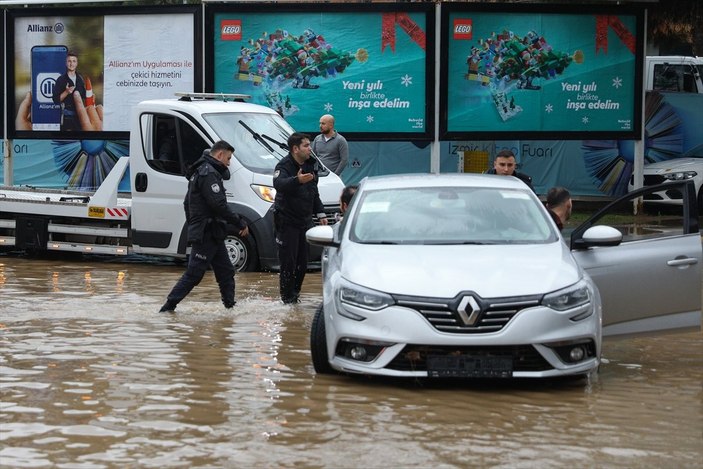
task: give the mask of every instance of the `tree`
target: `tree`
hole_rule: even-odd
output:
[[[674,54],[679,55],[703,55],[703,3],[699,0],[666,0],[648,7],[648,41],[660,47],[662,55]]]

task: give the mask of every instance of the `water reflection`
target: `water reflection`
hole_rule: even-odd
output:
[[[0,257],[0,466],[9,467],[560,467],[576,465],[591,467],[701,467],[703,421],[703,337],[693,333],[605,342],[602,370],[588,381],[456,381],[394,380],[336,375],[316,376],[310,362],[308,335],[313,312],[320,299],[320,273],[308,274],[299,306],[289,307],[279,302],[276,274],[242,274],[237,276],[237,306],[233,312],[221,308],[216,283],[208,275],[172,316],[156,313],[169,289],[183,271],[181,266],[83,262],[37,261]]]

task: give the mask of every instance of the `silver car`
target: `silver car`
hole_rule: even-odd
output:
[[[697,195],[699,213],[703,215],[703,148],[698,148],[695,155],[688,157],[682,157],[646,164],[643,169],[643,183],[644,187],[666,183],[671,181],[690,180],[694,183]],[[679,191],[670,191],[668,184],[664,190],[650,194],[644,199],[645,203],[654,204],[676,205],[681,204]],[[631,176],[628,187],[629,191],[634,189],[634,177]]]
[[[404,377],[545,377],[588,374],[599,367],[603,333],[624,334],[668,329],[701,328],[701,242],[696,217],[685,211],[696,204],[692,184],[675,183],[684,195],[683,209],[678,220],[655,220],[649,225],[631,214],[631,203],[624,198],[599,212],[573,232],[569,242],[564,239],[539,199],[518,179],[503,176],[459,174],[447,175],[423,174],[364,178],[343,220],[334,227],[318,225],[307,232],[308,242],[325,247],[322,266],[323,302],[314,315],[310,339],[313,364],[317,373],[341,372]],[[600,224],[611,217],[618,226]],[[628,194],[637,198],[645,189]]]

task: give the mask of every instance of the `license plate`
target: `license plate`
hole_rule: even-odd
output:
[[[508,378],[512,377],[512,357],[506,357],[475,356],[467,355],[445,356],[433,355],[427,356],[427,368],[428,376],[437,378],[452,377],[500,378]]]

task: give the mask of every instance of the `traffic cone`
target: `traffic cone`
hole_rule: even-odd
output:
[[[86,101],[85,103],[86,107],[91,105],[94,106],[95,104],[95,99],[93,94],[92,85],[89,77],[86,76],[85,82],[86,94]]]

